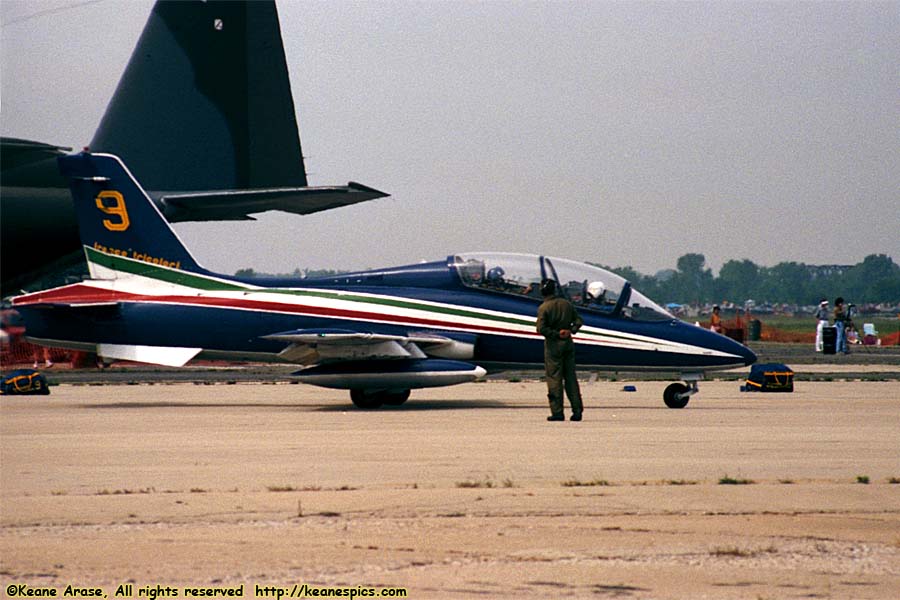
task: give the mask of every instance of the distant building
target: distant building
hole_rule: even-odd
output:
[[[814,280],[819,278],[838,277],[842,276],[854,266],[852,265],[806,265],[811,278]]]

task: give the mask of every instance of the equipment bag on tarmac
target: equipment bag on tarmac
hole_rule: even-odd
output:
[[[793,382],[794,372],[786,365],[779,363],[754,364],[746,381],[746,391],[775,392],[793,392]]]
[[[11,372],[0,379],[0,395],[46,395],[50,394],[50,390],[46,378],[37,371],[32,369],[20,369]]]
[[[833,326],[824,326],[822,330],[823,334],[823,354],[828,355],[836,355],[836,346],[837,328]]]

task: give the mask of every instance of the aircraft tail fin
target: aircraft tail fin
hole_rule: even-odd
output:
[[[58,157],[61,173],[69,180],[82,244],[85,248],[92,278],[115,278],[125,275],[148,275],[172,281],[172,275],[181,270],[207,274],[207,270],[199,266],[144,190],[117,156],[84,152]]]
[[[146,189],[155,191],[303,187],[307,184],[275,0],[237,2],[212,0],[206,2],[158,0],[152,12],[90,146],[92,151],[127,156],[128,166]]]

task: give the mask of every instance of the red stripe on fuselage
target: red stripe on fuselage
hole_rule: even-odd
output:
[[[302,305],[268,301],[258,301],[239,298],[226,298],[207,296],[149,295],[110,290],[104,290],[82,284],[74,284],[53,290],[31,294],[17,298],[14,304],[18,306],[41,304],[68,304],[73,306],[104,302],[119,302],[185,305],[310,315],[371,321],[375,320],[404,325],[406,324],[459,329],[474,329],[480,331],[507,334],[512,333],[537,337],[537,333],[520,332],[498,327],[452,323],[434,319],[325,307]],[[248,290],[248,292],[256,292],[265,293],[266,290]]]

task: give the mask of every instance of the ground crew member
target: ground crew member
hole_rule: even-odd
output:
[[[554,280],[545,280],[541,285],[541,292],[544,300],[537,310],[537,331],[545,338],[544,355],[549,404],[551,413],[547,421],[563,421],[563,388],[568,397],[572,412],[571,421],[582,421],[583,406],[575,366],[575,349],[572,337],[583,325],[583,320],[569,301],[556,295],[556,284]]]

